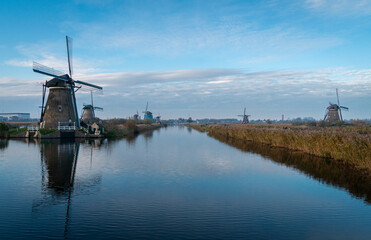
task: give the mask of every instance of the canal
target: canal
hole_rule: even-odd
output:
[[[325,160],[283,150],[249,144],[245,145],[225,139],[215,139],[187,127],[169,127],[135,137],[118,140],[65,141],[48,141],[0,140],[0,239],[34,238],[41,239],[238,239],[371,239],[371,182],[356,173],[327,164]]]

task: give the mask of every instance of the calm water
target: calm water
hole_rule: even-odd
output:
[[[371,239],[370,181],[357,177],[350,171],[339,169],[329,164],[321,168],[315,160],[301,155],[250,145],[241,145],[225,140],[217,140],[191,129],[172,127],[134,138],[115,141],[51,142],[0,141],[0,239],[30,238],[73,239],[109,239],[113,238],[134,239],[346,239]]]

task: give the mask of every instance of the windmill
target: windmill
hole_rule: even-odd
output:
[[[136,115],[135,113],[133,116],[134,121],[138,121],[139,119],[139,114],[137,109]]]
[[[66,36],[68,66],[69,70],[69,74],[64,74],[61,72],[33,61],[33,71],[42,74],[53,77],[53,79],[46,81],[43,85],[43,91],[41,111],[40,128],[51,129],[56,129],[61,124],[65,124],[69,126],[75,126],[80,129],[80,122],[78,116],[75,93],[82,87],[75,84],[88,86],[93,89],[102,90],[102,87],[96,85],[73,79],[72,76],[73,71],[72,60],[72,38]],[[46,92],[46,88],[49,88],[49,94],[45,106],[44,105]]]
[[[249,121],[248,117],[252,116],[250,115],[246,115],[246,108],[244,108],[244,114],[242,115],[238,115],[239,117],[243,117],[243,119],[242,123],[245,124],[249,123]]]
[[[156,121],[156,123],[161,124],[161,120],[160,119],[161,117],[159,112],[157,117],[156,115],[156,119],[155,117]]]
[[[143,111],[144,115],[144,120],[149,119],[150,119],[152,122],[153,118],[152,112],[148,111],[148,100],[147,103],[145,111]]]
[[[342,114],[342,109],[346,110],[347,111],[350,109],[348,108],[340,105],[338,93],[338,89],[336,89],[337,100],[337,104],[329,103],[330,104],[327,108],[326,113],[324,119],[325,121],[330,122],[343,121]],[[339,114],[340,112],[340,116],[339,118]]]
[[[103,108],[99,107],[95,107],[93,103],[93,93],[91,90],[91,104],[84,104],[81,120],[82,121],[86,123],[93,121],[95,118],[95,110],[98,110],[103,111]]]

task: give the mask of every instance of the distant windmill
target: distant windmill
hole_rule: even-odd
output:
[[[144,120],[149,119],[152,121],[153,120],[153,116],[152,112],[148,111],[148,100],[147,103],[145,111],[143,111],[144,115]]]
[[[161,122],[160,118],[161,118],[160,114],[159,112],[157,117],[156,115],[156,119],[155,117],[156,121],[156,123],[160,124]]]
[[[95,119],[95,110],[103,111],[103,108],[99,107],[95,107],[93,103],[93,93],[91,90],[91,104],[84,104],[81,120],[85,122],[86,123]]]
[[[332,104],[330,101],[330,106],[327,107],[326,113],[324,119],[325,121],[330,122],[335,122],[340,120],[343,121],[342,114],[342,109],[343,109],[347,111],[350,109],[347,107],[341,106],[339,101],[338,90],[337,88],[336,90],[337,100],[337,104]],[[340,112],[340,116],[339,118],[339,114]]]
[[[138,110],[137,110],[136,114],[133,115],[133,119],[136,121],[140,120],[139,119],[139,115]]]
[[[249,121],[248,117],[252,116],[250,115],[246,115],[246,108],[244,108],[244,114],[242,115],[238,115],[239,117],[243,117],[243,119],[242,123],[245,124],[249,123]]]
[[[75,92],[81,88],[76,86],[76,84],[84,85],[94,89],[102,90],[102,87],[81,81],[75,80],[72,77],[73,70],[72,61],[72,39],[66,36],[67,52],[69,75],[35,62],[33,62],[33,71],[42,74],[53,77],[53,79],[46,81],[43,85],[43,91],[41,111],[40,127],[47,129],[56,129],[60,123],[64,124],[73,125],[80,129],[80,122],[78,116],[76,101]],[[49,94],[45,107],[44,104],[45,96],[46,92],[46,88],[49,88]]]

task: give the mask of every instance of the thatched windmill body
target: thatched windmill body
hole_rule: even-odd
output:
[[[46,81],[43,85],[43,91],[40,124],[40,128],[51,129],[55,129],[62,125],[74,126],[80,129],[80,123],[77,110],[75,92],[81,88],[76,86],[76,84],[87,86],[94,89],[102,90],[102,87],[81,81],[75,80],[72,77],[73,70],[72,61],[72,39],[66,36],[67,51],[67,55],[69,74],[65,74],[52,68],[47,67],[36,62],[33,63],[33,71],[42,74],[53,77],[53,79]],[[47,87],[49,90],[49,96],[44,107],[44,104]]]
[[[140,118],[138,111],[138,109],[136,113],[136,114],[133,115],[133,119],[134,121],[138,121]]]
[[[339,101],[338,90],[337,88],[336,90],[337,100],[337,104],[329,103],[330,104],[327,108],[326,113],[324,119],[325,121],[330,122],[343,121],[342,114],[342,109],[347,111],[350,109],[347,107],[341,106]]]
[[[156,123],[161,124],[161,119],[160,112],[157,117],[156,115],[155,121]]]
[[[90,122],[95,120],[96,116],[95,115],[95,110],[103,111],[103,108],[94,106],[93,101],[93,94],[91,90],[91,104],[84,104],[81,120],[82,121],[86,123]]]
[[[242,115],[238,115],[239,117],[243,117],[243,119],[242,123],[245,124],[249,123],[249,121],[248,117],[252,116],[250,115],[246,115],[246,108],[244,108],[244,114]]]

